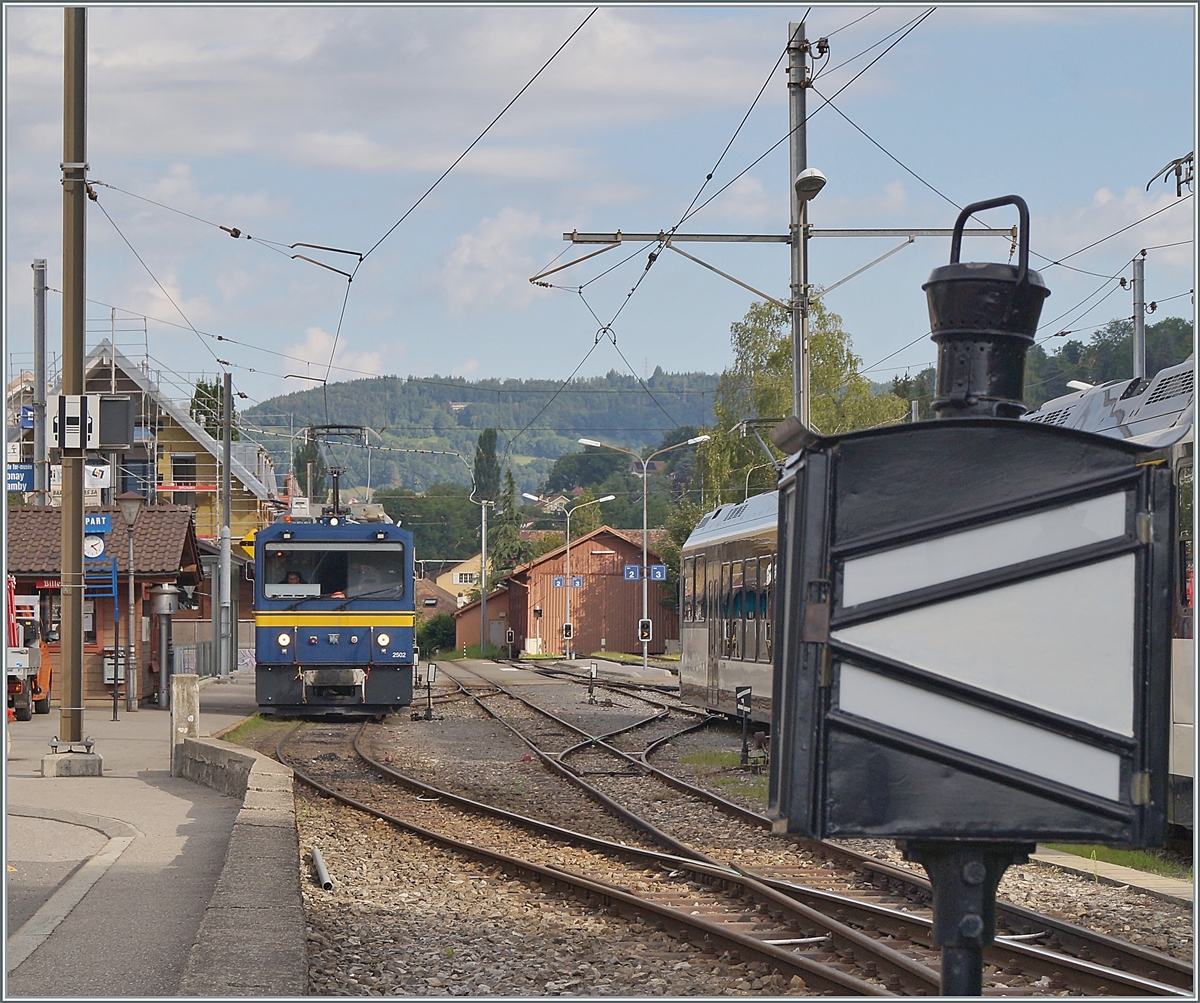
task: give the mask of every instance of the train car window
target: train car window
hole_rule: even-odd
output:
[[[689,622],[693,620],[694,587],[694,558],[688,558],[684,560],[681,578],[683,585],[683,595],[682,610],[684,622]]]
[[[732,641],[730,658],[743,659],[744,645],[744,633],[745,613],[744,602],[745,596],[744,561],[735,561],[731,567],[731,627]]]
[[[702,555],[695,558],[695,581],[694,590],[695,596],[694,613],[696,621],[704,622],[707,617],[706,560]]]
[[[391,541],[382,543],[362,542],[340,542],[334,547],[324,542],[299,541],[269,545],[264,554],[263,596],[269,598],[332,596],[336,593],[343,593],[338,598],[374,597],[392,599],[404,596],[405,560],[403,543]]]
[[[745,571],[744,604],[745,626],[744,659],[748,661],[756,661],[758,656],[758,576],[759,562],[756,558],[746,561]]]
[[[1178,572],[1176,580],[1176,623],[1173,633],[1175,637],[1190,638],[1194,636],[1193,626],[1194,608],[1193,582],[1194,546],[1192,527],[1194,496],[1193,465],[1190,460],[1179,465],[1177,469],[1177,558]]]

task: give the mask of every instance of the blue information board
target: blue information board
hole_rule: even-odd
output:
[[[649,579],[653,581],[665,581],[667,578],[667,566],[661,565],[649,565]]]
[[[641,574],[641,567],[637,565],[630,565],[628,564],[624,566],[624,580],[631,581],[635,581],[640,580]]]
[[[29,492],[33,490],[33,463],[9,463],[6,467],[6,490],[10,492]]]
[[[583,576],[573,575],[571,579],[570,587],[578,589],[583,587],[583,583],[584,581]]]
[[[107,514],[85,514],[84,519],[84,528],[86,533],[93,533],[106,534],[111,532],[111,516]]]
[[[565,585],[565,576],[552,576],[552,588],[563,588]]]

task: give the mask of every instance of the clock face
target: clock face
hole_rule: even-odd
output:
[[[105,544],[104,537],[99,535],[87,535],[84,539],[84,555],[88,558],[97,558],[103,556],[105,549]]]

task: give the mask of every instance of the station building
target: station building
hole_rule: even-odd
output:
[[[606,525],[570,542],[570,577],[583,577],[582,588],[571,588],[570,615],[574,630],[572,650],[585,655],[600,651],[641,653],[636,629],[642,614],[642,582],[624,579],[625,566],[642,564],[641,531],[618,531]],[[503,648],[508,628],[514,631],[514,652],[552,654],[566,651],[561,628],[566,619],[567,583],[555,588],[555,578],[565,578],[567,548],[564,544],[516,568],[501,587],[488,594],[488,644]],[[648,646],[650,654],[663,654],[679,637],[677,605],[663,582],[648,583],[647,614],[653,624],[653,639]],[[477,600],[455,611],[458,647],[480,644],[480,604]],[[649,564],[663,563],[654,549],[648,549]],[[650,538],[652,546],[662,531],[652,531]]]

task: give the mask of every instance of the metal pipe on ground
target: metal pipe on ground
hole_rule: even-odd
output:
[[[323,889],[327,891],[331,890],[333,886],[332,880],[327,870],[322,856],[319,850],[314,846],[310,850],[314,867],[317,875],[318,881]]]

